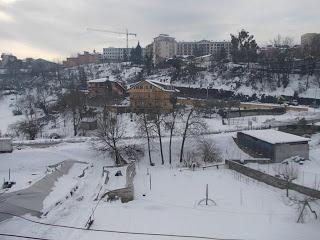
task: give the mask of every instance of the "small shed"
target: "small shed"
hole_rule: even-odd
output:
[[[295,156],[299,156],[305,159],[309,159],[309,143],[310,139],[291,134],[278,131],[271,129],[265,130],[254,130],[239,132],[237,133],[238,143],[254,152],[259,153],[263,157],[270,158],[274,162],[280,162],[290,157]]]
[[[79,129],[86,130],[93,130],[97,129],[97,119],[93,118],[83,118],[80,123],[79,125]]]
[[[0,138],[0,153],[9,153],[13,151],[13,147],[12,140],[11,138]]]

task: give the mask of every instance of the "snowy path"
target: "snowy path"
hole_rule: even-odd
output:
[[[14,192],[7,193],[0,195],[0,211],[8,212],[14,214],[19,215],[23,215],[29,213],[33,215],[40,216],[42,212],[44,201],[49,194],[52,190],[54,186],[56,181],[64,175],[68,174],[73,165],[80,162],[69,160],[62,162],[53,172],[48,174],[43,178],[38,181],[29,187],[25,189]],[[0,222],[11,217],[8,215],[0,215]]]

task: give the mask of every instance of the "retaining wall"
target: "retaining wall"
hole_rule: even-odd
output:
[[[289,183],[289,184],[284,180],[273,176],[254,169],[245,166],[239,163],[232,161],[228,160],[224,161],[229,168],[247,176],[272,186],[275,187],[282,189],[286,189],[288,184],[288,188],[290,189],[309,196],[315,198],[320,199],[320,191],[315,189],[313,189],[300,185],[293,183]]]
[[[135,162],[133,162],[129,164],[126,170],[126,186],[125,188],[117,189],[109,192],[105,194],[111,199],[115,197],[119,197],[120,198],[122,203],[125,203],[133,200],[134,198],[134,189],[133,180],[136,173],[135,168]]]

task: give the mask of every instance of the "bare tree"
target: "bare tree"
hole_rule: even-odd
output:
[[[180,110],[176,103],[177,103],[177,99],[175,98],[173,98],[169,101],[171,101],[172,105],[173,106],[171,111],[165,120],[164,125],[165,123],[165,128],[169,130],[170,131],[169,142],[169,160],[170,166],[172,163],[172,140],[174,132],[176,125],[176,121],[179,116],[180,112]]]
[[[39,123],[40,122],[36,119],[32,119],[34,118],[30,119],[27,119],[19,122],[11,126],[12,129],[18,133],[20,133],[24,135],[30,140],[34,140],[39,132],[41,132],[43,125]]]
[[[126,125],[122,118],[119,117],[119,115],[109,113],[107,117],[103,116],[99,119],[98,126],[97,135],[98,141],[95,147],[98,151],[109,152],[114,159],[116,165],[122,165],[127,163],[127,160],[125,160],[125,156],[129,160],[138,160],[142,155],[143,157],[144,152],[142,148],[136,145],[128,145],[125,143]]]
[[[287,162],[280,164],[277,170],[277,175],[279,176],[286,181],[286,196],[289,197],[289,189],[290,183],[291,183],[298,178],[299,172],[299,171],[295,163],[291,162]]]
[[[315,71],[314,77],[315,75],[315,81],[318,85],[319,89],[320,87],[320,71]]]
[[[78,127],[80,123],[80,122],[84,115],[86,110],[86,97],[84,93],[82,92],[77,88],[73,89],[72,88],[69,92],[64,95],[63,100],[66,109],[70,111],[71,111],[72,117],[73,128],[74,132],[74,136],[76,136],[78,132]]]
[[[164,114],[161,110],[161,108],[156,108],[151,114],[151,125],[154,126],[150,128],[155,132],[155,133],[158,137],[160,149],[161,161],[162,165],[164,165],[164,164],[163,145],[162,144],[162,127],[164,123]]]
[[[19,108],[24,115],[25,119],[16,123],[11,126],[11,129],[15,131],[17,133],[25,135],[29,140],[34,140],[39,132],[41,132],[43,125],[39,119],[38,116],[36,106],[36,100],[33,94],[29,92],[26,92],[28,93],[19,99],[18,99],[16,104],[20,107]]]
[[[201,166],[200,159],[198,153],[195,152],[191,150],[190,151],[186,151],[186,152],[185,156],[186,155],[183,160],[183,166],[188,168],[192,168],[194,169],[195,167],[199,167]]]
[[[180,163],[184,162],[183,161],[184,148],[186,139],[190,136],[193,135],[201,134],[202,131],[206,129],[206,123],[200,118],[198,113],[197,112],[194,107],[190,109],[189,112],[187,111],[186,117],[184,121],[184,126],[182,136],[182,142],[180,152]]]
[[[48,86],[42,87],[40,87],[40,86],[36,88],[36,92],[35,96],[36,104],[43,112],[47,117],[49,114],[49,107],[52,96],[51,92]]]
[[[143,111],[138,117],[137,122],[137,126],[139,131],[142,136],[146,137],[147,141],[148,152],[149,160],[150,165],[152,166],[155,164],[152,162],[151,151],[151,143],[152,139],[153,127],[151,121],[150,116]]]
[[[221,152],[219,150],[213,141],[206,140],[202,140],[199,145],[197,150],[198,150],[200,157],[204,163],[217,163],[222,162]]]
[[[277,47],[284,46],[293,47],[294,45],[294,38],[289,36],[282,37],[279,33],[274,39],[270,41],[273,46]]]

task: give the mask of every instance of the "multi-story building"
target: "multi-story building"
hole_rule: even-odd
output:
[[[169,58],[170,58],[174,57],[177,53],[177,43],[175,39],[175,38],[168,36],[170,35],[164,34],[160,34],[158,37],[154,38],[152,49],[153,51],[153,62],[156,66],[157,65]]]
[[[147,111],[159,110],[164,111],[170,111],[173,107],[172,103],[172,99],[178,91],[172,85],[155,81],[148,80],[144,80],[135,84],[128,90],[130,98],[130,103],[132,111],[139,112],[146,110]]]
[[[307,34],[303,34],[301,37],[301,45],[302,47],[306,47],[306,46],[311,44],[313,39],[319,35],[320,35],[319,33],[305,33]]]
[[[109,47],[107,48],[103,48],[103,60],[109,62],[122,62],[127,60],[130,59],[131,51],[133,49],[129,48],[130,49],[124,48],[119,48]]]
[[[150,50],[152,51],[153,59],[153,64],[157,65],[162,62],[169,58],[176,56],[202,56],[216,54],[223,50],[229,55],[231,51],[231,42],[227,41],[210,41],[206,40],[196,41],[188,41],[190,42],[182,41],[178,42],[172,37],[166,34],[161,34],[154,39],[153,43],[148,45],[145,53],[150,54]]]
[[[202,41],[186,42],[182,41],[177,43],[177,55],[181,56],[186,55],[191,56],[189,55],[197,56],[201,56],[215,54],[224,49],[226,51],[227,55],[230,53],[231,47],[231,43],[226,41],[217,42],[213,41],[203,40]]]
[[[103,48],[103,60],[106,62],[122,62],[126,61],[130,59],[131,55],[132,48],[126,49],[128,48],[121,48],[110,47],[106,48]],[[144,48],[140,48],[142,49],[142,55],[144,58],[145,53],[145,49]],[[127,52],[128,50],[128,54]]]
[[[82,54],[78,54],[77,57],[70,57],[63,61],[63,65],[67,67],[72,67],[84,64],[96,63],[100,61],[101,59],[101,54],[97,53],[94,50],[93,53],[90,53],[86,51]]]

